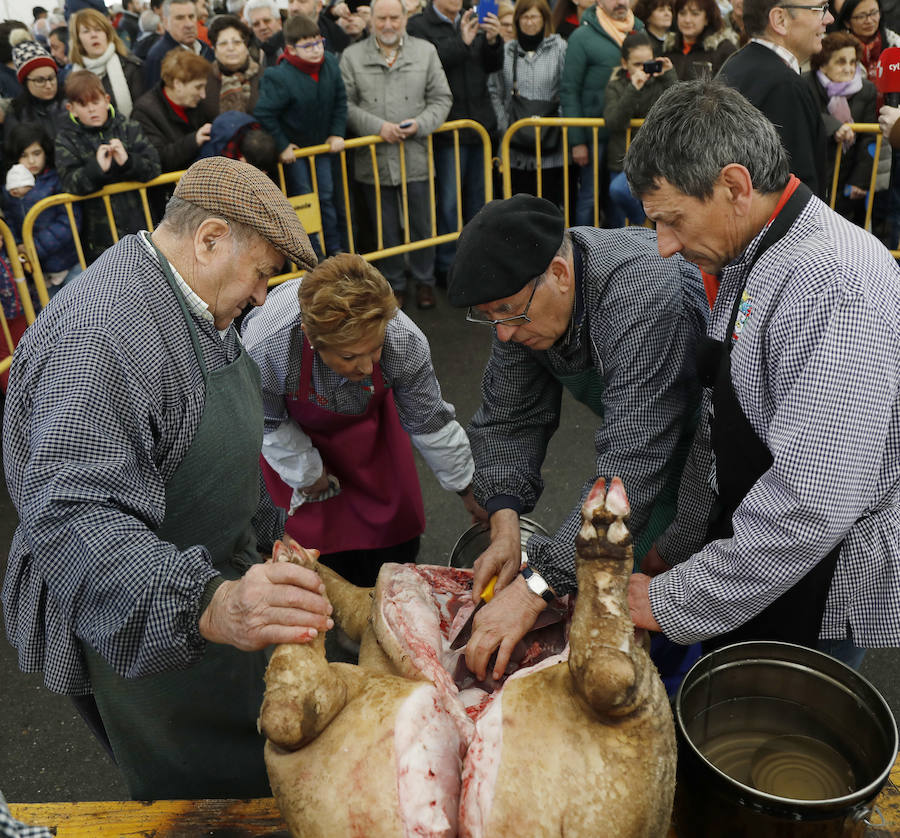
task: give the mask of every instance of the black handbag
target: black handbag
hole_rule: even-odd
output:
[[[513,84],[509,108],[509,124],[528,117],[557,117],[559,113],[559,99],[547,100],[529,99],[518,94],[517,77],[518,44],[514,50]],[[560,126],[542,126],[540,132],[542,157],[556,153],[562,146],[562,132]],[[518,129],[510,138],[510,147],[533,156],[536,154],[535,130],[531,127]]]

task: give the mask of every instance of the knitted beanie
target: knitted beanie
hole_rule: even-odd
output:
[[[58,68],[52,56],[39,44],[32,40],[24,40],[13,47],[12,54],[18,80],[23,86],[28,75],[35,70],[45,66],[57,72]]]

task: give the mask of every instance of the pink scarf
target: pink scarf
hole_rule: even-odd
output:
[[[863,75],[862,67],[857,66],[856,73],[853,79],[847,82],[835,82],[828,78],[820,69],[816,74],[819,82],[829,97],[827,108],[828,112],[843,125],[853,121],[848,101],[848,97],[852,96],[860,91],[862,87]],[[845,152],[855,141],[855,136],[848,141],[844,141],[843,148]]]

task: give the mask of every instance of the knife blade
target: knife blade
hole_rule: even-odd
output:
[[[450,648],[455,650],[460,648],[467,643],[471,635],[475,616],[482,607],[492,599],[498,577],[496,574],[488,583],[482,592],[480,601],[474,609],[450,644]]]

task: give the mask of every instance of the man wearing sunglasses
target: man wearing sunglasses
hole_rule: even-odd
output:
[[[693,432],[692,422],[699,395],[693,361],[695,343],[704,332],[708,309],[698,269],[680,257],[661,260],[652,231],[635,227],[613,230],[578,227],[566,231],[562,212],[548,200],[523,194],[489,203],[462,230],[448,280],[449,303],[468,310],[467,321],[492,327],[496,333],[482,383],[482,404],[467,428],[475,462],[474,493],[490,520],[491,544],[475,563],[474,597],[498,574],[494,599],[478,613],[466,651],[467,666],[484,679],[492,652],[499,650],[492,672],[496,679],[503,673],[515,646],[554,597],[575,591],[574,540],[581,523],[580,506],[597,477],[621,476],[628,492],[637,559],[671,518],[683,457]],[[533,535],[527,544],[528,566],[522,575],[519,514],[533,509],[542,490],[541,468],[550,439],[558,426],[564,388],[598,415],[594,459],[585,451],[584,483],[579,501],[555,536]]]
[[[801,66],[814,54],[819,52],[826,28],[834,20],[824,0],[797,0],[790,2],[775,0],[745,0],[743,16],[745,30],[751,40],[725,63],[718,76],[724,83],[740,92],[776,126],[790,161],[791,171],[819,197],[824,197],[826,190],[826,157],[827,141],[820,112],[808,88],[801,79]]]

